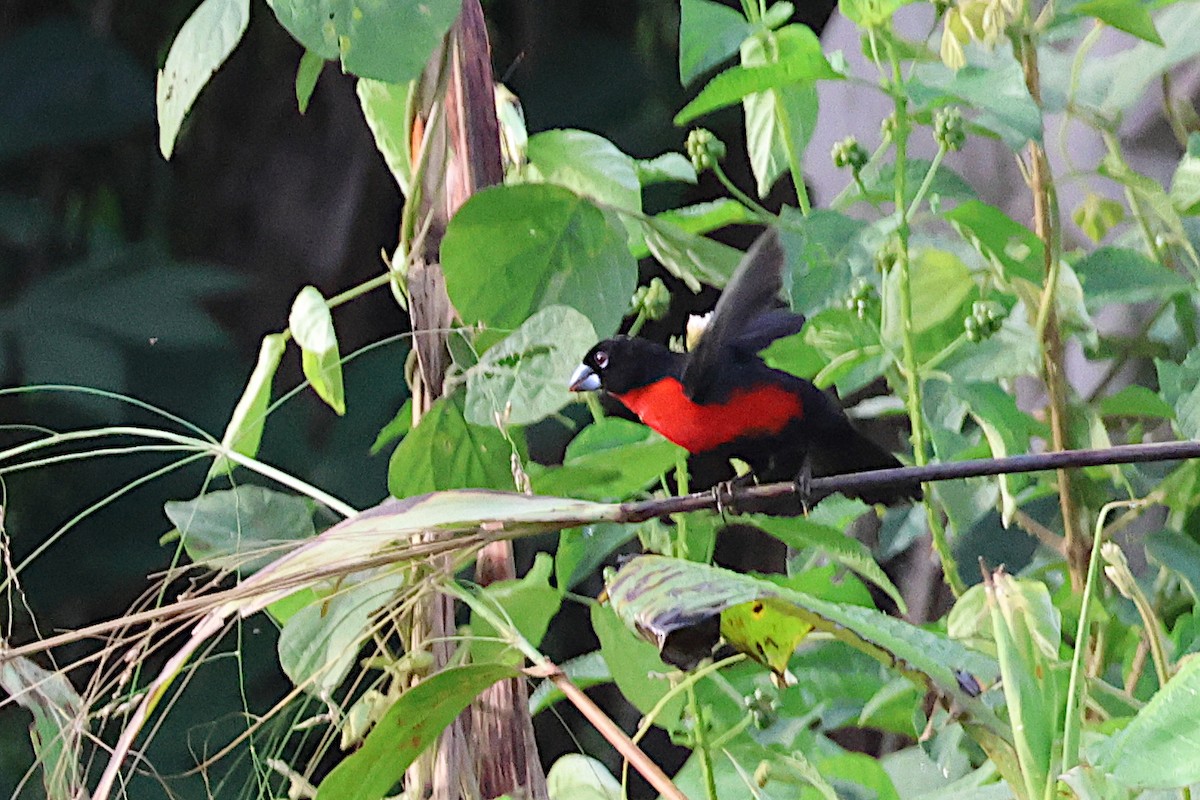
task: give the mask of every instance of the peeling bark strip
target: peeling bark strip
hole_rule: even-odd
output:
[[[503,182],[503,169],[486,23],[478,0],[463,0],[462,12],[422,74],[415,99],[416,116],[410,138],[413,146],[412,163],[424,165],[411,202],[417,202],[416,227],[400,234],[412,236],[413,259],[408,274],[411,328],[424,334],[413,338],[418,360],[414,383],[414,424],[441,394],[450,359],[445,332],[458,316],[449,300],[440,263],[440,242],[454,212],[476,191]],[[409,773],[409,792],[442,800],[458,800],[461,796],[490,798],[504,795],[541,800],[549,796],[536,746],[524,679],[516,678],[495,683],[444,734],[435,752],[435,766],[417,764]],[[488,544],[477,556],[476,581],[482,585],[516,577],[510,540]],[[422,647],[415,628],[424,628],[435,640],[454,631],[454,604],[450,598],[439,598],[417,612],[412,648]],[[449,661],[449,648],[433,648],[439,668]]]

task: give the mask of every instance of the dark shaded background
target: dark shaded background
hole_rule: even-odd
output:
[[[155,404],[219,436],[251,369],[261,335],[285,327],[290,303],[300,287],[312,283],[328,296],[378,273],[381,253],[395,245],[400,198],[359,112],[353,79],[327,64],[305,116],[295,107],[294,76],[301,52],[263,3],[253,3],[248,34],[193,107],[170,164],[158,155],[153,78],[177,29],[196,4],[190,0],[161,2],[0,0],[0,386],[61,382],[110,389]],[[557,0],[551,3],[487,2],[496,71],[522,100],[530,131],[574,126],[601,133],[638,158],[681,149],[684,133],[669,122],[687,98],[676,77],[678,6],[674,0]],[[169,527],[161,503],[197,494],[205,469],[200,465],[155,480],[86,518],[20,575],[42,634],[116,616],[146,590],[148,575],[168,565],[172,550],[157,540]],[[269,421],[262,458],[364,508],[386,495],[386,453],[371,458],[368,447],[403,399],[403,343],[372,351],[346,368],[348,417],[339,419],[307,392],[286,403]],[[241,630],[244,663],[219,659],[198,673],[149,754],[180,797],[246,796],[242,780],[207,789],[197,777],[174,777],[239,728],[239,669],[252,708],[263,710],[289,687],[275,664],[273,627],[254,619]],[[14,473],[3,481],[4,526],[17,563],[84,508],[168,461],[142,455]],[[73,393],[0,395],[0,448],[30,438],[28,423],[62,430],[117,423],[171,426],[130,406]],[[344,353],[404,330],[407,319],[382,290],[336,313]],[[25,712],[0,708],[0,796],[13,794],[31,757]],[[730,171],[749,187],[736,111],[710,123],[730,145]],[[538,720],[546,759],[577,749],[559,721],[547,713]],[[592,645],[560,625],[545,648],[555,657],[574,655]],[[704,183],[685,198],[669,187],[648,195],[650,209],[721,194]],[[19,614],[4,635],[18,644],[36,635],[27,615]],[[289,351],[275,393],[300,381],[299,358]],[[151,777],[132,786],[131,797],[163,797],[164,783]],[[802,3],[818,28],[834,4]],[[40,796],[37,779],[19,796]]]

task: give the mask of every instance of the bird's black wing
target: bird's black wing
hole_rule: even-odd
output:
[[[689,355],[683,371],[682,382],[689,397],[698,402],[717,400],[726,389],[721,379],[735,363],[755,361],[758,353],[775,340],[799,332],[805,321],[804,317],[789,310],[781,297],[785,267],[785,255],[776,230],[772,228],[763,233],[746,254],[717,302],[711,319],[697,346]]]

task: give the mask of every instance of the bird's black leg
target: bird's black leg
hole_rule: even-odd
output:
[[[801,464],[800,470],[794,480],[803,511],[807,515],[819,502],[832,493],[830,490],[816,491],[812,488],[812,464],[810,455],[806,453]]]
[[[737,476],[731,479],[716,484],[712,489],[717,511],[723,517],[728,513],[738,514],[734,501],[734,494],[737,489],[756,484],[755,477],[751,474]]]

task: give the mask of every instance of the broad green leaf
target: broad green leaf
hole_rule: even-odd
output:
[[[610,140],[590,132],[571,129],[559,129],[542,132],[529,137],[527,147],[528,164],[521,174],[530,183],[548,183],[562,186],[586,198],[623,210],[641,212],[641,187],[634,159],[622,152]]]
[[[233,412],[222,439],[221,445],[243,455],[253,457],[257,454],[263,431],[274,377],[286,347],[286,342],[282,334],[269,334],[263,337],[257,363]],[[224,457],[217,457],[208,474],[214,476],[230,469],[233,463]]]
[[[852,570],[884,591],[896,604],[902,614],[906,613],[906,605],[899,591],[876,562],[864,544],[845,534],[841,528],[824,525],[803,517],[770,517],[758,515],[745,520],[750,524],[755,525],[794,549],[815,548],[827,556],[835,563]]]
[[[995,383],[960,383],[952,385],[952,392],[967,403],[971,416],[984,432],[993,458],[997,458],[1028,453],[1030,436],[1040,432],[1035,423],[1017,406],[1015,398]],[[1021,487],[1027,485],[1030,479],[1027,475],[1005,474],[998,477],[1002,501],[1002,517],[1006,527],[1011,521],[1017,506],[1015,496]]]
[[[464,398],[462,392],[436,401],[416,427],[400,442],[390,459],[388,473],[388,488],[393,497],[406,497],[433,491],[462,488],[512,489],[514,485],[511,467],[512,445],[498,429],[468,424],[464,416]]]
[[[681,85],[686,86],[702,74],[737,54],[742,43],[754,29],[741,14],[727,6],[712,0],[682,0],[680,8],[679,59],[679,73]]]
[[[1174,407],[1178,429],[1186,439],[1200,439],[1200,348],[1191,351],[1181,365],[1163,360],[1155,360],[1160,389],[1163,399]]]
[[[883,374],[892,359],[880,342],[878,327],[863,320],[844,308],[830,307],[809,318],[802,335],[806,343],[812,346],[827,359],[826,365],[812,380],[822,388],[834,385],[843,396],[861,388]]]
[[[326,59],[340,58],[344,71],[358,76],[402,84],[420,76],[432,53],[461,11],[461,4],[450,0],[395,0],[385,3],[362,3],[355,0],[268,0],[268,4],[283,27],[305,47]]]
[[[1157,31],[1146,4],[1139,0],[1088,0],[1072,7],[1071,12],[1093,17],[1111,26],[1151,43],[1161,46],[1165,44]]]
[[[299,110],[302,115],[306,112],[309,102],[325,63],[325,59],[313,52],[306,49],[301,58],[298,68],[295,83],[296,96]]]
[[[1125,112],[1145,97],[1149,85],[1176,66],[1190,61],[1200,54],[1200,38],[1193,34],[1200,22],[1200,7],[1193,3],[1177,3],[1156,14],[1154,22],[1163,44],[1140,42],[1133,47],[1087,64],[1081,75],[1080,88],[1076,95],[1076,101],[1091,107],[1108,117]]]
[[[1040,283],[1043,270],[1044,249],[1042,243],[1032,231],[1013,220],[1000,209],[976,200],[970,200],[945,213],[944,218],[997,269],[1001,277],[1008,282],[1014,277],[1020,277],[1036,284]]]
[[[408,767],[425,749],[433,745],[440,734],[474,698],[498,681],[518,676],[518,672],[511,667],[494,663],[448,668],[426,679],[403,694],[368,734],[361,748],[345,758],[327,775],[318,788],[317,800],[379,800],[389,795]]]
[[[181,123],[197,97],[212,75],[230,55],[244,34],[249,20],[249,0],[204,0],[184,23],[172,44],[163,67],[158,73],[156,95],[160,150],[164,158],[170,160]]]
[[[814,79],[794,81],[746,94],[742,99],[747,139],[747,148],[760,197],[767,194],[779,176],[790,169],[802,170],[804,155],[817,121],[818,105]],[[800,72],[806,72],[809,68],[800,66],[818,57],[821,63],[813,67],[815,72],[829,71],[831,77],[841,77],[832,71],[821,52],[819,41],[811,29],[802,25],[790,25],[782,29],[749,39],[742,46],[742,68],[776,70],[795,64]]]
[[[0,662],[0,687],[8,696],[6,703],[13,702],[29,710],[33,718],[29,731],[37,768],[41,771],[45,796],[51,798],[88,797],[83,748],[88,708],[64,673],[47,671],[28,658],[6,656]],[[26,785],[26,791],[37,794],[30,785]]]
[[[289,317],[289,328],[295,340],[302,350],[302,363],[304,374],[318,395],[339,415],[345,415],[345,404],[340,355],[331,313],[326,301],[315,287],[306,286],[298,294],[293,303]]]
[[[540,644],[552,619],[559,610],[561,599],[560,592],[548,584],[554,567],[552,557],[547,553],[538,553],[533,566],[523,578],[493,583],[481,590],[481,601],[494,608],[497,604],[503,611],[503,615],[530,644],[536,647]],[[512,661],[517,667],[524,663],[524,655],[495,639],[502,636],[488,622],[472,613],[471,622],[472,634],[480,638],[471,644],[472,660],[478,663],[498,663]]]
[[[670,273],[681,280],[694,292],[699,292],[702,283],[723,287],[744,255],[736,249],[690,231],[689,227],[702,228],[705,224],[681,224],[678,216],[659,215],[654,217],[640,216],[632,219],[639,226],[645,250],[634,248],[637,256],[652,255]]]
[[[632,539],[636,534],[635,526],[609,523],[598,524],[569,529],[560,532],[558,545],[555,555],[555,574],[558,591],[563,592],[571,590],[581,581],[589,576],[617,549]]]
[[[1110,303],[1135,303],[1165,299],[1171,296],[1189,292],[1193,286],[1190,281],[1161,264],[1134,250],[1114,247],[1102,247],[1088,254],[1074,264],[1074,269],[1083,287],[1085,301],[1089,310],[1095,311]]]
[[[1000,330],[984,341],[965,345],[943,363],[942,368],[959,382],[991,381],[1041,374],[1041,355],[1038,339],[1029,319],[1029,313],[1023,303],[1017,302],[1001,324]]]
[[[372,133],[375,143],[390,171],[405,196],[410,194],[412,175],[410,131],[408,108],[416,82],[390,83],[363,78],[356,83],[356,91],[365,120]]]
[[[1099,410],[1103,416],[1120,416],[1170,419],[1174,417],[1174,408],[1159,394],[1144,386],[1134,384],[1125,387],[1113,394],[1105,397],[1100,401]]]
[[[1148,560],[1178,576],[1196,603],[1200,603],[1200,543],[1190,536],[1176,531],[1166,530],[1159,530],[1147,536],[1145,540],[1145,549]]]
[[[911,326],[912,333],[919,334],[952,321],[957,322],[955,334],[960,331],[962,306],[975,289],[975,283],[966,265],[951,252],[927,248],[917,252],[910,266],[910,284],[914,305]],[[881,338],[897,351],[902,350],[903,336],[903,323],[900,312],[900,270],[892,268],[884,276]]]
[[[244,574],[255,571],[278,557],[280,549],[290,549],[297,541],[311,538],[316,534],[312,516],[315,505],[311,500],[253,485],[243,484],[230,490],[212,491],[191,500],[165,502],[164,511],[181,536],[187,554],[194,562],[218,569],[235,569]]]
[[[1189,136],[1187,149],[1176,168],[1171,184],[1169,195],[1179,213],[1186,215],[1200,214],[1200,132],[1194,132]]]
[[[704,234],[730,225],[752,223],[757,219],[753,213],[739,202],[729,197],[669,210],[656,215],[656,219],[672,223],[693,234]]]
[[[609,225],[603,213],[590,202],[556,185],[518,185],[490,188],[476,194],[459,209],[448,226],[441,252],[448,293],[457,310],[469,322],[480,321],[493,328],[514,329],[540,308],[556,304],[569,305],[587,315],[601,336],[617,329],[636,287],[637,267],[627,247],[625,233]]]
[[[622,800],[625,796],[621,784],[600,761],[584,755],[573,753],[569,753],[560,757],[552,766],[546,776],[547,788],[550,800]]]
[[[610,606],[596,604],[591,607],[591,620],[593,629],[600,642],[600,651],[608,665],[612,677],[623,697],[643,714],[648,714],[671,688],[672,684],[665,678],[667,669],[659,658],[656,647],[640,639],[625,625]],[[676,729],[684,706],[685,694],[679,693],[665,704],[660,714],[653,721],[657,726],[669,730]]]
[[[697,177],[695,169],[686,156],[677,152],[667,152],[650,159],[635,159],[634,163],[637,179],[643,188],[655,184],[670,182],[679,182],[691,184],[697,184]]]
[[[361,645],[372,636],[376,616],[392,599],[404,582],[404,576],[396,571],[373,576],[353,576],[337,583],[332,592],[291,615],[280,631],[278,649],[280,666],[295,686],[318,698],[329,698],[346,678],[357,659]]]
[[[1177,672],[1124,729],[1098,744],[1090,761],[1116,781],[1132,789],[1175,789],[1200,782],[1200,760],[1194,757],[1198,746],[1196,720],[1200,715],[1200,657],[1194,656],[1182,661]]]
[[[703,115],[738,102],[751,95],[786,88],[799,84],[810,85],[818,79],[839,79],[845,77],[831,68],[821,49],[819,40],[808,26],[793,25],[769,35],[778,37],[779,59],[768,62],[760,40],[748,40],[743,46],[743,65],[729,68],[713,78],[696,97],[677,114],[674,121],[677,126],[682,126]],[[760,57],[745,58],[747,52],[760,54]]]
[[[890,162],[875,169],[864,169],[862,176],[866,194],[856,185],[850,186],[844,196],[840,196],[832,203],[835,208],[846,208],[855,202],[892,203],[894,199],[895,163]],[[969,200],[977,198],[977,194],[962,176],[943,164],[937,170],[927,192],[926,197],[937,195],[947,199]],[[908,159],[906,163],[906,201],[911,202],[933,163],[925,159]]]
[[[781,238],[791,271],[791,303],[795,310],[810,315],[833,306],[841,306],[847,297],[854,278],[865,270],[873,274],[872,255],[863,240],[869,229],[865,223],[837,211],[815,208],[807,217],[789,217],[787,226],[781,229]]]
[[[558,411],[572,399],[567,387],[571,374],[598,337],[588,317],[568,306],[555,305],[544,308],[533,315],[503,341],[486,351],[478,363],[467,371],[465,413],[468,423],[496,426],[498,419],[505,424],[527,425]]]
[[[934,687],[958,701],[972,730],[987,737],[987,747],[997,743],[990,738],[1004,729],[984,704],[960,687],[955,671],[966,671],[976,675],[995,676],[998,668],[993,660],[941,636],[870,609],[831,603],[776,585],[768,581],[701,564],[658,556],[640,556],[626,563],[607,586],[611,605],[628,627],[660,642],[671,633],[684,632],[722,613],[727,608],[769,598],[790,608],[787,612],[876,659],[921,685]]]
[[[541,494],[575,496],[598,500],[623,500],[659,481],[660,477],[677,463],[683,450],[647,427],[634,422],[617,418],[605,418],[585,428],[567,447],[562,466],[548,468],[531,476],[534,490]]]
[[[917,65],[913,79],[907,83],[909,95],[917,106],[930,110],[945,105],[958,104],[975,109],[979,112],[972,120],[975,124],[997,135],[1014,151],[1022,149],[1028,141],[1042,142],[1042,117],[1038,106],[1029,93],[1020,64],[1012,56],[998,57],[998,62],[987,67],[970,65],[954,71],[940,63]]]

